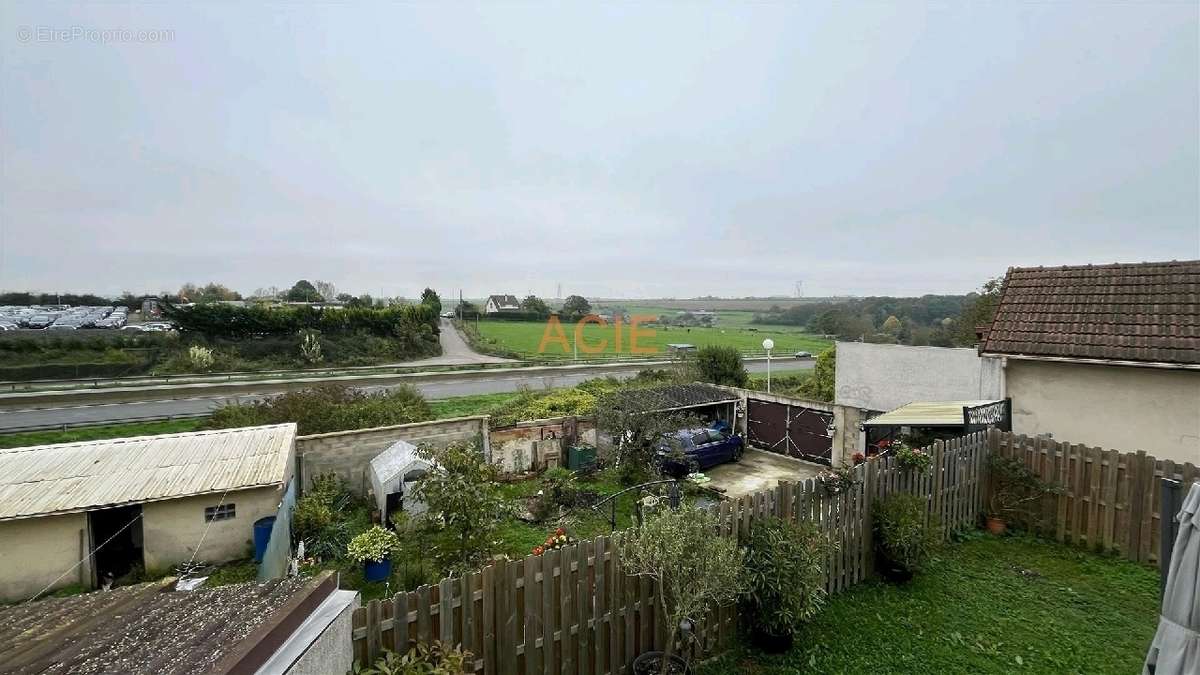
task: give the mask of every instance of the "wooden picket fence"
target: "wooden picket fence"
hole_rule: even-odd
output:
[[[371,602],[352,613],[354,656],[361,663],[371,662],[384,650],[405,651],[412,641],[457,644],[472,654],[471,672],[501,675],[534,674],[604,675],[626,673],[637,654],[663,647],[667,635],[650,581],[624,573],[621,563],[621,532],[519,560],[500,560],[475,572]],[[857,483],[847,492],[829,496],[812,478],[801,483],[782,483],[774,489],[718,504],[717,511],[721,534],[737,539],[758,518],[773,516],[812,522],[835,544],[827,564],[826,589],[835,594],[866,579],[873,570],[872,503],[896,491],[908,492],[926,498],[929,517],[938,519],[946,533],[976,526],[984,498],[984,476],[989,440],[982,432],[931,447],[935,470],[920,476],[897,468],[892,457],[869,462],[854,469]],[[695,658],[714,654],[725,648],[736,631],[736,606],[724,606],[698,622],[692,638],[681,650]]]
[[[1157,565],[1161,532],[1161,478],[1172,478],[1183,482],[1185,494],[1189,484],[1200,479],[1200,470],[1191,463],[1178,464],[1170,460],[1159,460],[1143,451],[1125,452],[1002,432],[993,432],[989,439],[989,450],[1003,456],[1015,457],[1043,479],[1059,487],[1061,492],[1042,500],[1032,526],[1045,536],[1104,552],[1116,553],[1132,561]]]

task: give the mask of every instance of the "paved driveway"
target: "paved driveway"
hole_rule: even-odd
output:
[[[799,482],[815,476],[826,466],[811,463],[760,450],[748,449],[740,462],[722,464],[707,471],[706,475],[713,480],[708,486],[722,491],[728,496],[733,498],[776,487],[780,480]]]

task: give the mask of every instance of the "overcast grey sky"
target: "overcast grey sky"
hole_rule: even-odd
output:
[[[0,289],[154,291],[216,279],[244,292],[305,278],[333,280],[342,290],[412,296],[429,284],[445,293],[555,293],[633,297],[790,294],[802,278],[807,295],[965,292],[1014,265],[1200,258],[1200,3],[1100,3],[646,4],[443,4],[167,3],[154,5],[10,3],[0,5],[0,192]],[[54,39],[45,29],[172,30],[166,42],[104,42],[90,34]]]

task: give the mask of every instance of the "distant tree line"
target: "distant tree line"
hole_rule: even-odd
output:
[[[324,333],[346,333],[363,332],[382,337],[400,337],[415,333],[437,333],[438,313],[431,304],[402,305],[380,308],[351,307],[345,308],[301,306],[285,307],[271,307],[263,305],[240,306],[221,304],[199,304],[187,307],[167,305],[164,314],[183,331],[196,333],[211,339],[218,338],[239,340],[254,337],[292,335],[304,330],[315,330]]]
[[[752,323],[803,326],[810,332],[834,336],[843,340],[860,340],[868,342],[942,346],[972,346],[976,343],[975,326],[990,322],[999,296],[1002,279],[991,279],[979,291],[964,295],[929,295],[908,298],[894,297],[873,297],[800,304],[785,308],[774,306],[766,312],[755,314]]]

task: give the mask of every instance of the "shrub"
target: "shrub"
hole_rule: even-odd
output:
[[[735,347],[710,345],[700,348],[695,355],[692,365],[696,378],[701,381],[722,385],[742,387],[748,383],[749,376],[740,353]]]
[[[544,473],[541,480],[543,493],[550,503],[565,508],[571,508],[577,505],[581,490],[573,474],[570,470],[560,467],[553,467]]]
[[[926,524],[926,504],[924,499],[907,493],[895,493],[876,504],[873,524],[880,553],[889,562],[901,570],[909,573],[919,571],[931,553],[940,544],[940,528],[931,515],[930,522]]]
[[[663,672],[670,659],[681,624],[698,619],[714,606],[733,600],[739,593],[742,580],[742,552],[736,543],[717,534],[717,523],[714,515],[688,503],[676,511],[662,511],[648,518],[642,526],[630,531],[621,545],[624,564],[628,573],[649,578],[658,590],[665,613],[668,638],[664,647]]]
[[[458,442],[439,449],[421,445],[417,454],[431,463],[432,469],[414,486],[414,496],[426,504],[428,516],[439,519],[442,538],[435,547],[435,557],[445,570],[469,570],[491,553],[493,536],[506,512],[506,503],[499,489],[496,467],[488,463],[475,444]]]
[[[288,393],[249,404],[235,404],[223,406],[215,411],[207,424],[207,428],[225,428],[295,422],[298,426],[298,434],[312,434],[402,424],[430,419],[433,415],[423,396],[412,387],[403,385],[385,392],[368,394],[339,385],[322,385],[317,387]]]
[[[793,523],[776,518],[768,518],[755,521],[745,542],[745,589],[742,596],[743,616],[748,616],[754,628],[770,635],[780,636],[792,634],[803,623],[814,617],[824,605],[826,594],[824,589],[825,563],[831,544],[812,523]]]
[[[1015,458],[993,454],[988,459],[989,482],[988,515],[995,518],[1020,520],[1027,523],[1034,519],[1035,507],[1041,498],[1047,495],[1060,492],[1061,488],[1044,481],[1021,461]]]
[[[387,650],[370,666],[364,668],[356,662],[352,675],[460,675],[466,672],[465,668],[472,655],[469,651],[464,651],[457,647],[450,647],[439,641],[435,641],[429,644],[416,643],[403,655]]]
[[[350,542],[347,548],[347,556],[357,562],[381,561],[387,559],[401,544],[396,534],[377,525],[354,537]]]
[[[929,471],[932,466],[932,458],[929,453],[919,448],[915,448],[907,443],[900,441],[893,441],[890,446],[901,469],[915,471],[923,473]]]
[[[212,368],[214,361],[213,351],[211,349],[197,345],[192,345],[188,351],[188,357],[191,367],[198,372],[205,372]]]
[[[292,529],[293,537],[298,541],[310,541],[333,522],[333,513],[329,505],[312,495],[306,495],[297,502],[292,514]]]
[[[299,347],[301,356],[306,363],[315,365],[323,361],[322,346],[319,334],[314,331],[303,331],[301,335]]]

